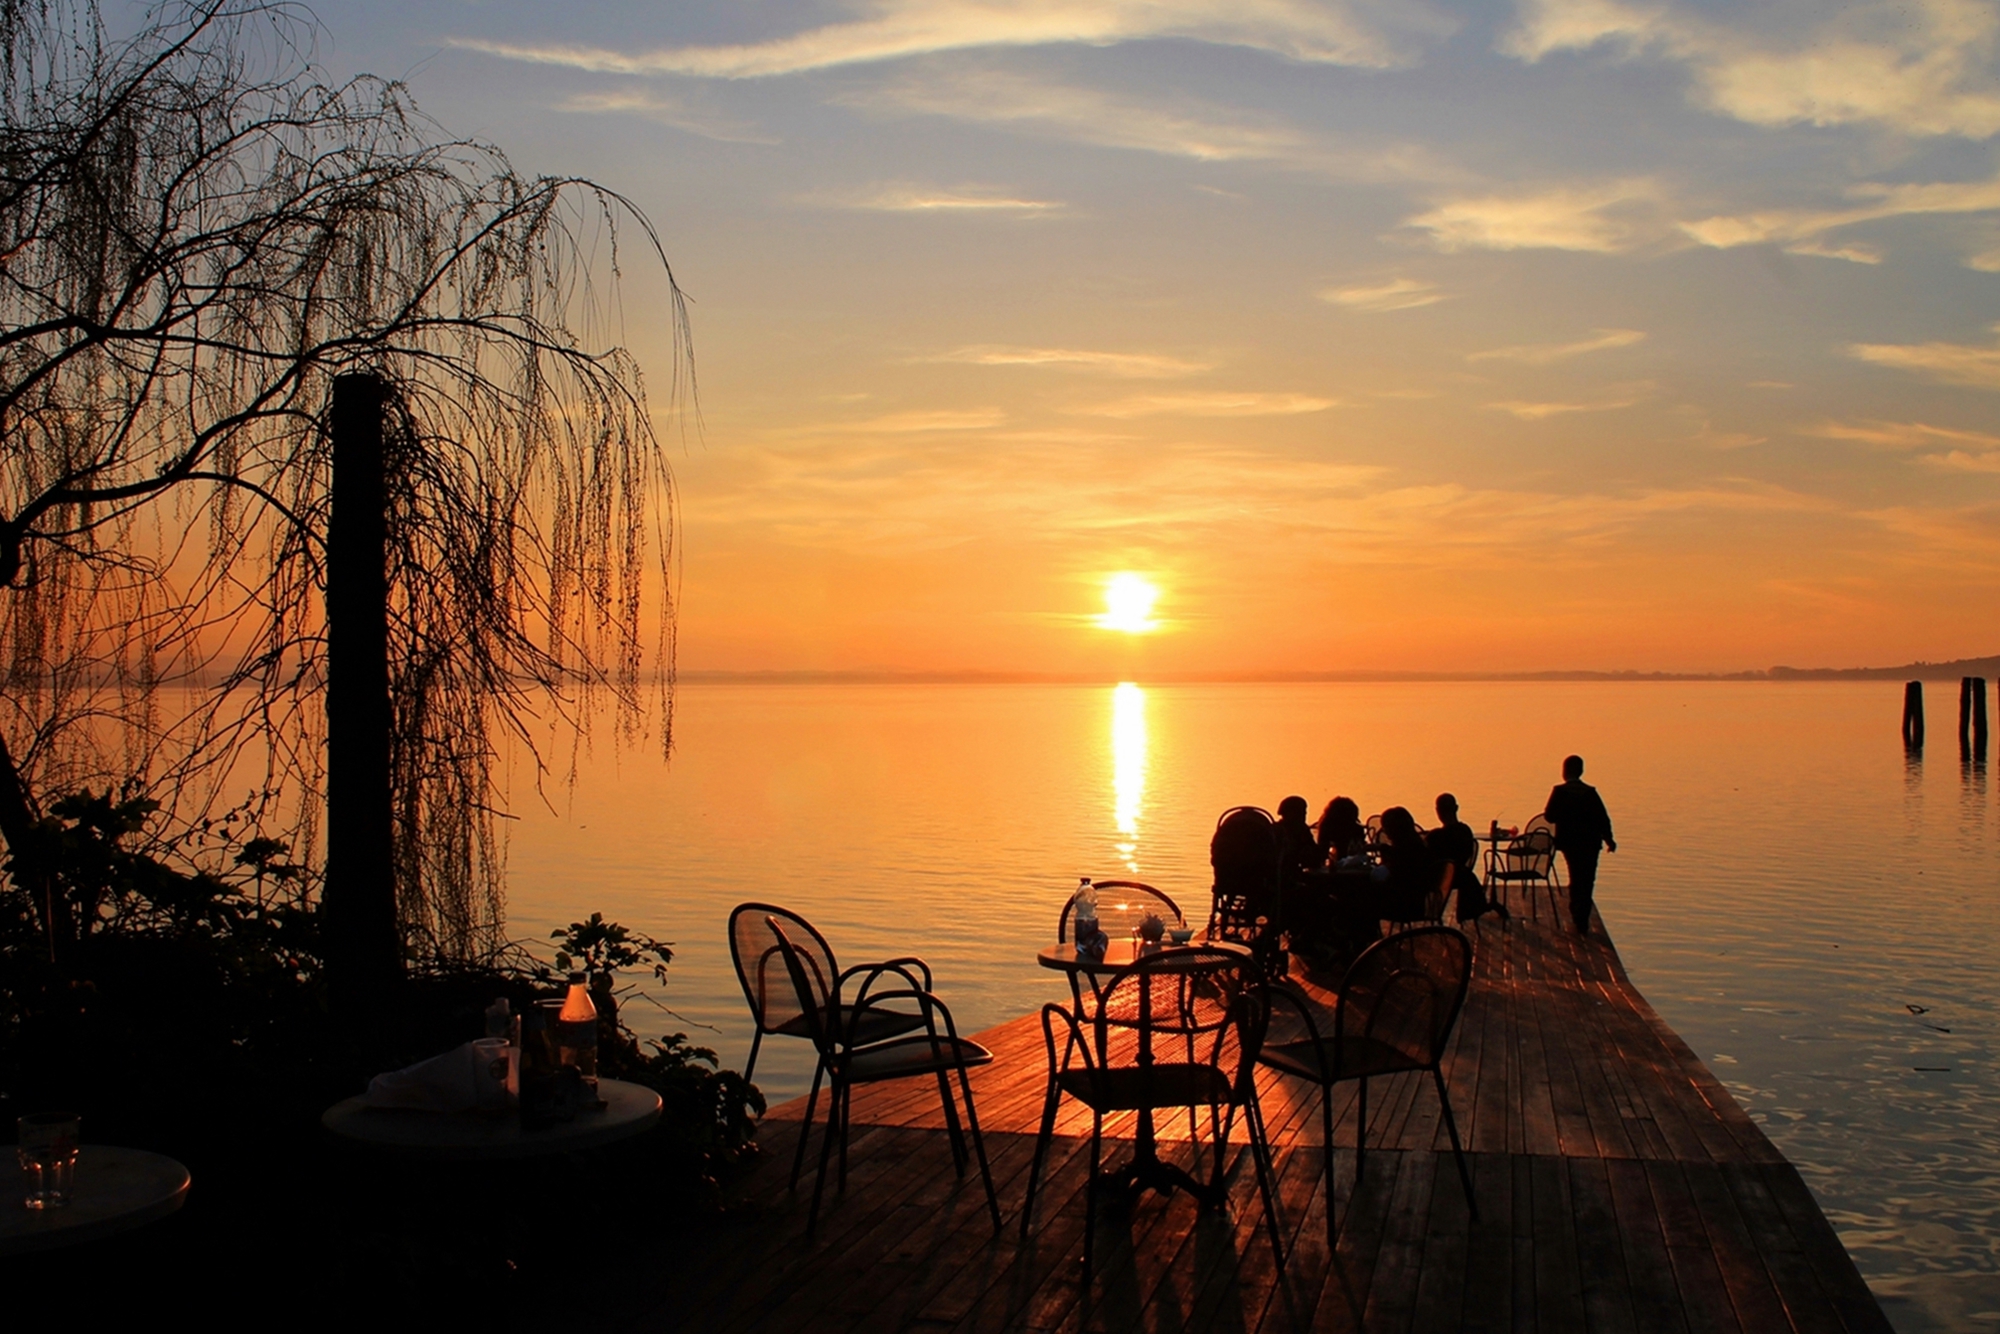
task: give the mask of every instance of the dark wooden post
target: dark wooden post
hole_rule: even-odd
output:
[[[1918,680],[1906,683],[1902,722],[1902,736],[1906,750],[1921,751],[1924,743],[1925,730],[1922,682]]]
[[[1986,681],[1984,677],[1972,677],[1971,682],[1972,687],[1971,712],[1971,756],[1977,762],[1983,764],[1988,758],[1989,738]]]
[[[326,605],[328,642],[327,876],[321,915],[331,1001],[351,1016],[365,1016],[381,1002],[402,971],[402,949],[396,911],[390,771],[390,712],[387,618],[387,529],[384,436],[385,382],[373,375],[351,374],[334,380],[331,421],[333,469],[328,544]]]

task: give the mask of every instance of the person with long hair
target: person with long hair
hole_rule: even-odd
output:
[[[1424,916],[1424,900],[1436,887],[1442,872],[1442,864],[1432,852],[1407,807],[1393,806],[1382,812],[1381,841],[1382,864],[1387,873],[1386,891],[1382,906],[1383,915],[1391,921],[1414,921]]]
[[[1317,830],[1317,842],[1327,863],[1334,863],[1344,858],[1362,854],[1366,846],[1366,831],[1360,820],[1358,804],[1347,796],[1336,796],[1325,806]]]

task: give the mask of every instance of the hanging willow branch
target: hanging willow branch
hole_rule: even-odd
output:
[[[90,0],[0,0],[0,667],[0,836],[11,774],[32,794],[135,775],[164,790],[180,821],[197,821],[250,787],[255,814],[287,825],[310,856],[323,784],[324,567],[331,459],[323,421],[333,375],[367,370],[392,384],[392,648],[401,916],[412,946],[448,958],[476,957],[494,946],[501,916],[496,749],[552,717],[582,725],[594,693],[608,691],[628,732],[656,702],[670,736],[672,498],[639,368],[614,336],[620,238],[629,232],[660,267],[672,340],[672,402],[692,387],[685,307],[651,223],[625,198],[583,180],[521,177],[495,147],[445,138],[392,82],[319,83],[307,58],[314,30],[303,12],[262,0],[214,0],[168,8],[129,41],[108,42]]]

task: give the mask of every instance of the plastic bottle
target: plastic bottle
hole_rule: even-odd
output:
[[[519,1048],[518,1108],[523,1128],[532,1130],[546,1127],[561,1119],[556,1102],[556,1078],[558,1063],[553,1033],[549,1031],[546,1013],[538,1006],[528,1008],[521,1017]]]
[[[568,977],[568,992],[557,1018],[557,1037],[560,1064],[575,1066],[588,1089],[594,1094],[597,1083],[597,1055],[598,1035],[597,1012],[589,992],[585,973],[571,972]]]
[[[1073,898],[1073,937],[1079,949],[1086,948],[1093,944],[1099,931],[1098,922],[1098,903],[1095,889],[1089,877],[1082,877]]]

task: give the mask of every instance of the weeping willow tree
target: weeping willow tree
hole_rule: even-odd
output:
[[[386,386],[391,736],[399,929],[412,955],[465,961],[495,949],[502,920],[501,751],[555,717],[581,727],[605,694],[627,734],[658,710],[663,742],[671,723],[671,492],[640,369],[618,339],[619,242],[636,242],[667,298],[674,402],[689,388],[686,312],[653,228],[626,199],[584,180],[521,176],[496,148],[441,135],[396,84],[367,78],[330,86],[313,69],[311,16],[268,0],[203,0],[152,11],[138,32],[114,37],[91,0],[0,0],[0,835],[14,848],[31,838],[51,794],[135,782],[161,796],[163,837],[181,847],[225,816],[286,841],[309,871],[320,864],[326,733],[326,546],[332,478],[326,414],[335,377],[368,374]],[[37,902],[53,950],[116,917],[117,904],[68,905],[46,890]]]

